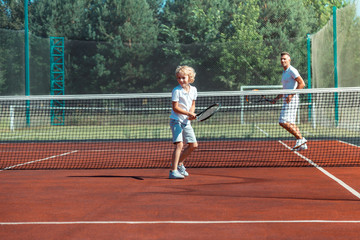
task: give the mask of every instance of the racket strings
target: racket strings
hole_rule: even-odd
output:
[[[219,104],[214,104],[214,105],[210,107],[198,115],[197,118],[198,121],[202,121],[207,119],[217,112],[221,105]]]
[[[218,107],[216,106],[213,107],[207,110],[199,116],[201,117],[199,118],[205,118],[210,116],[215,112],[217,111]]]

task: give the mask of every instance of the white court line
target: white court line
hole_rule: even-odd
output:
[[[359,148],[360,148],[360,146],[358,146],[354,144],[346,142],[339,140],[338,139],[339,142],[352,146]]]
[[[324,173],[324,174],[332,179],[346,189],[355,196],[360,199],[360,193],[355,190],[341,180],[336,177],[321,167],[319,166],[311,160],[307,158],[298,152],[297,151],[293,151],[293,153],[297,154],[297,155],[305,160],[315,167],[320,171]],[[287,145],[281,141],[278,141],[287,148],[292,151],[292,148]]]
[[[69,152],[57,155],[52,156],[45,158],[36,160],[23,163],[11,166],[1,169],[0,168],[0,172],[6,170],[7,170],[18,167],[34,163],[43,161],[58,157],[64,156],[70,154],[78,152],[78,150],[74,150],[74,151]]]
[[[360,220],[255,220],[251,221],[245,220],[235,220],[233,221],[79,221],[57,222],[54,221],[50,222],[0,222],[0,225],[65,225],[88,224],[127,224],[132,225],[139,224],[257,224],[280,223],[360,223]]]
[[[255,125],[257,129],[263,133],[267,136],[269,136],[269,134],[267,132],[256,125]]]

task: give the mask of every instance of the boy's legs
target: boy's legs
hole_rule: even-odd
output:
[[[179,163],[177,164],[182,165],[183,165],[183,163],[188,156],[198,147],[198,143],[196,142],[192,143],[189,143],[187,147],[185,149],[181,154],[179,159]]]
[[[170,120],[170,126],[172,131],[173,137],[173,143],[175,144],[175,148],[172,155],[172,160],[171,171],[179,170],[180,168],[180,171],[183,175],[188,176],[188,174],[185,169],[183,165],[184,160],[196,149],[198,145],[192,126],[189,124],[182,124],[175,120]],[[188,145],[182,152],[182,150],[184,146],[183,140],[184,141],[189,144]]]
[[[191,125],[189,124],[185,125],[183,125],[183,136],[186,143],[188,143],[187,147],[184,150],[181,154],[180,157],[179,161],[179,165],[183,165],[183,163],[188,156],[198,147],[198,145],[194,131]]]
[[[175,144],[175,148],[172,155],[172,162],[171,169],[172,171],[177,170],[177,169],[179,162],[180,156],[183,154],[181,154],[183,146],[183,142],[175,142],[177,143],[173,143]]]

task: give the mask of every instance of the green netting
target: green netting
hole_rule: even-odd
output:
[[[359,42],[360,32],[359,18],[356,12],[356,3],[347,6],[336,11],[336,24],[337,63],[338,87],[353,87],[360,86],[360,81],[358,77],[358,69],[360,69],[360,46]],[[334,63],[333,16],[326,25],[319,31],[311,36],[312,43],[311,45],[312,67],[312,85],[314,88],[335,87],[335,72]]]

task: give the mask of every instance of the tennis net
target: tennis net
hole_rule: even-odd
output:
[[[37,96],[20,97],[16,96],[0,96],[0,133],[0,169],[92,169],[115,168],[169,168],[174,146],[171,141],[171,131],[169,127],[169,119],[171,108],[171,94],[146,94],[89,95]],[[222,107],[213,117],[203,122],[191,122],[200,146],[186,161],[186,167],[302,167],[315,165],[324,166],[360,166],[360,88],[277,90],[251,91],[199,92],[196,104],[196,113],[215,103],[221,103]],[[298,94],[300,101],[297,113],[296,124],[307,141],[308,150],[292,151],[296,139],[279,125],[278,120],[283,103],[280,99],[275,105],[263,100],[262,95],[272,100],[279,94]]]

